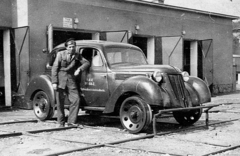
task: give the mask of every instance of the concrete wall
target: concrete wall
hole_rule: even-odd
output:
[[[12,9],[11,11],[12,5],[11,0],[1,0],[0,3],[0,28],[3,27],[11,27],[12,25]]]
[[[79,19],[78,29],[92,30],[96,31],[123,30],[129,30],[135,33],[135,25],[139,25],[140,29],[136,32],[140,35],[157,36],[171,36],[182,35],[182,31],[187,32],[182,38],[187,39],[196,40],[213,39],[213,66],[214,88],[214,92],[228,92],[232,90],[233,83],[232,70],[232,23],[231,19],[209,15],[200,14],[197,12],[192,12],[161,7],[156,5],[140,4],[130,2],[109,0],[93,0],[89,1],[83,0],[29,0],[29,13],[30,39],[31,76],[32,77],[44,71],[46,62],[46,55],[41,52],[43,48],[47,47],[46,29],[49,24],[53,24],[54,27],[63,27],[63,18],[66,17]]]

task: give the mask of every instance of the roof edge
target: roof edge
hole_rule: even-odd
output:
[[[150,2],[139,0],[123,0],[125,1],[137,3],[149,5],[162,7],[165,8],[173,9],[178,10],[186,11],[190,12],[199,13],[207,15],[222,17],[232,19],[238,19],[239,17],[240,16],[229,15],[225,14],[217,13],[206,11],[205,11],[194,9],[187,8],[176,6],[166,4],[158,3]]]

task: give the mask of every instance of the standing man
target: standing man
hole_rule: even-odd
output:
[[[65,117],[64,108],[65,96],[67,95],[69,99],[70,102],[69,113],[67,124],[69,126],[77,126],[76,122],[79,110],[80,98],[79,91],[77,87],[76,80],[76,76],[77,76],[84,70],[90,66],[90,63],[85,59],[81,56],[81,54],[76,52],[76,42],[72,39],[68,39],[65,43],[66,50],[58,52],[56,58],[52,67],[52,81],[53,89],[56,90],[57,112],[57,118],[59,125],[59,127],[64,127],[65,125]]]

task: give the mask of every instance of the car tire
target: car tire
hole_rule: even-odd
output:
[[[185,126],[189,126],[193,124],[199,120],[202,114],[202,109],[195,109],[197,110],[181,111],[173,112],[173,115],[176,121],[180,124]]]
[[[146,130],[151,123],[152,121],[152,111],[149,105],[143,100],[138,96],[131,96],[133,97],[128,97],[128,98],[124,100],[120,108],[120,120],[123,127],[131,133],[138,133],[138,132]]]
[[[43,121],[49,119],[51,119],[53,117],[54,113],[54,109],[51,105],[48,95],[43,91],[39,91],[34,95],[33,102],[33,107],[34,113],[38,119],[42,120]]]

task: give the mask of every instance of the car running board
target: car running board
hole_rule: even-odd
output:
[[[96,107],[84,106],[83,109],[85,110],[98,111],[104,111],[105,109],[105,107]]]

